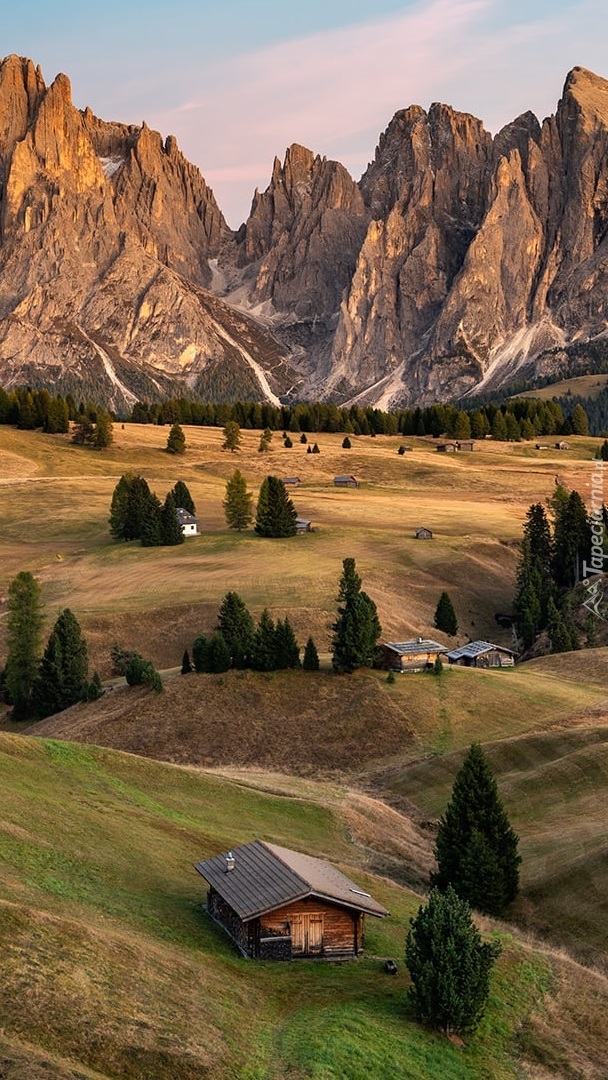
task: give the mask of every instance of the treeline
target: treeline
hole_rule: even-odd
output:
[[[580,639],[573,613],[575,598],[573,590],[585,577],[591,567],[598,567],[601,573],[605,556],[607,516],[605,506],[590,519],[581,495],[558,484],[548,501],[550,517],[541,502],[530,505],[524,525],[521,556],[517,576],[517,590],[515,601],[517,631],[525,649],[531,648],[542,634],[546,632],[550,649],[554,654],[580,648]],[[590,610],[585,626],[587,645],[595,644],[595,616]]]
[[[407,408],[390,413],[376,408],[359,406],[341,407],[332,404],[306,403],[278,406],[256,403],[206,404],[179,397],[162,403],[136,403],[129,418],[131,422],[139,423],[200,425],[224,427],[230,421],[245,429],[283,430],[287,433],[330,432],[359,435],[447,436],[461,439],[491,436],[496,439],[517,441],[543,435],[588,434],[588,423],[584,408],[576,401],[568,414],[557,402],[523,398],[498,405],[491,402],[472,409],[460,409],[450,404],[437,404],[423,408]]]
[[[174,424],[223,427],[229,422],[236,422],[240,428],[298,433],[322,432],[364,435],[445,436],[458,439],[492,437],[497,440],[517,441],[545,435],[597,434],[608,428],[608,390],[594,401],[568,397],[551,401],[523,398],[499,403],[491,402],[461,409],[453,404],[438,404],[389,412],[377,408],[314,403],[276,406],[269,403],[239,402],[224,404],[204,403],[183,397],[169,399],[160,403],[136,402],[128,419],[133,423]],[[83,425],[83,443],[93,441],[88,423],[97,425],[101,415],[116,420],[115,414],[107,414],[103,406],[90,401],[77,403],[72,394],[52,396],[48,390],[37,390],[26,387],[7,392],[0,387],[0,424],[12,424],[25,430],[40,428],[48,433],[67,433],[70,421]]]

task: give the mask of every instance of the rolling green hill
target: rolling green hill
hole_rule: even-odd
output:
[[[271,794],[216,776],[136,758],[113,751],[3,734],[0,738],[0,783],[2,787],[0,890],[0,1065],[6,1078],[79,1077],[187,1080],[198,1078],[334,1078],[360,1080],[410,1077],[414,1080],[518,1077],[526,1062],[561,1061],[565,1076],[599,1076],[598,1063],[608,1052],[604,1027],[572,1032],[582,1001],[602,1011],[608,1003],[607,984],[570,962],[536,952],[502,931],[504,951],[498,965],[488,1014],[477,1034],[463,1048],[425,1032],[411,1021],[404,1004],[405,973],[392,978],[383,973],[381,957],[401,957],[407,919],[417,910],[418,898],[403,888],[365,873],[341,814],[307,798]],[[257,836],[332,858],[391,909],[391,918],[369,926],[365,959],[338,965],[320,963],[264,964],[243,960],[203,912],[204,887],[191,865],[196,859]],[[548,1043],[548,1024],[559,1028]]]

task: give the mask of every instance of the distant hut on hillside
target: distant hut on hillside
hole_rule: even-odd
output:
[[[363,952],[365,916],[385,917],[390,913],[366,892],[326,861],[255,839],[227,854],[220,854],[195,865],[196,869],[209,884],[207,912],[231,938],[244,956],[258,959],[285,961],[300,958],[348,959]]]
[[[497,667],[512,667],[514,663],[515,653],[507,648],[484,641],[474,641],[447,653],[448,662],[452,664],[482,668]]]
[[[463,451],[472,452],[474,449],[474,440],[460,440],[456,443],[458,451]]]
[[[185,536],[194,536],[198,535],[198,519],[183,507],[176,507],[176,514],[184,535]]]
[[[295,522],[296,530],[296,535],[300,535],[312,531],[312,523],[310,520],[299,517],[297,517]]]
[[[454,442],[446,442],[438,444],[436,448],[437,452],[450,453],[457,451],[457,444]]]
[[[415,530],[415,538],[423,540],[429,540],[433,538],[433,534],[431,530],[425,527],[420,527]]]
[[[415,672],[427,670],[433,666],[438,656],[446,654],[447,648],[434,641],[418,637],[417,639],[394,643],[382,643],[379,666],[387,670],[403,672]]]
[[[300,485],[301,481],[299,477],[291,477],[289,478],[284,478],[282,482],[285,486],[290,487],[297,487]]]
[[[333,482],[334,486],[341,487],[346,487],[359,488],[359,481],[353,475],[341,475],[334,477]]]

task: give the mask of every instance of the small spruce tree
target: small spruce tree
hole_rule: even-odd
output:
[[[276,668],[280,670],[296,668],[300,666],[300,650],[297,644],[294,632],[288,617],[283,620],[278,619],[275,629],[275,662]]]
[[[260,617],[253,641],[251,666],[256,670],[263,671],[270,671],[277,670],[276,643],[276,632],[274,623],[267,609],[264,609]]]
[[[227,482],[223,504],[225,517],[229,528],[240,532],[248,528],[251,523],[253,516],[251,506],[252,494],[247,491],[246,479],[237,468]]]
[[[163,545],[168,546],[175,546],[185,542],[185,537],[181,525],[177,516],[175,500],[172,492],[168,492],[165,501],[161,511],[161,540]]]
[[[319,670],[319,656],[312,636],[309,636],[305,646],[302,666],[305,671],[315,671]]]
[[[450,1034],[464,1035],[473,1031],[481,1019],[488,999],[491,970],[502,948],[498,942],[484,942],[472,919],[469,905],[449,885],[444,892],[433,889],[425,906],[421,905],[415,918],[411,921],[406,943],[405,957],[412,984],[408,992],[408,1000],[418,1020],[431,1028]]]
[[[236,668],[242,669],[247,667],[250,663],[255,633],[255,627],[253,619],[244,602],[237,592],[230,591],[225,596],[221,604],[218,615],[218,630],[222,635],[228,647],[231,658],[231,665]]]
[[[42,718],[63,710],[81,700],[87,684],[88,659],[86,642],[82,634],[80,625],[70,609],[66,609],[60,613],[50,634],[33,691],[34,709],[37,715]]]
[[[185,509],[189,513],[195,516],[196,512],[195,504],[187,486],[182,480],[178,480],[172,490],[176,507]]]
[[[259,494],[256,515],[255,531],[262,537],[288,537],[296,534],[296,522],[297,514],[294,506],[281,479],[275,476],[268,476],[262,483]]]
[[[438,629],[450,636],[454,636],[458,630],[458,625],[456,616],[453,605],[448,593],[445,590],[440,596],[435,613],[434,620],[434,626]]]
[[[181,674],[184,675],[191,673],[193,669],[188,650],[186,649],[183,655],[181,669]]]
[[[240,434],[241,430],[239,425],[236,421],[230,420],[226,422],[223,430],[224,440],[222,447],[223,450],[229,450],[234,453],[239,449],[241,440]]]
[[[10,583],[8,593],[8,609],[6,622],[8,654],[4,670],[4,682],[13,708],[12,718],[16,720],[26,720],[33,712],[32,695],[37,676],[41,647],[41,639],[43,620],[43,609],[40,585],[29,571],[21,571]]]
[[[345,449],[350,449],[351,447],[351,442],[348,436],[345,436],[342,443],[342,448]]]
[[[339,585],[338,602],[344,605],[338,608],[338,617],[333,625],[332,654],[332,665],[335,671],[341,674],[351,673],[361,667],[369,667],[373,664],[376,654],[378,640],[382,632],[375,603],[361,588],[361,579],[357,572],[354,559],[348,558],[343,561],[343,570]]]
[[[166,448],[167,452],[174,454],[184,454],[186,450],[186,441],[184,432],[180,425],[176,422],[172,426],[168,435]]]

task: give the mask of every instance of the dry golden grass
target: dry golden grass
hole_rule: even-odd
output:
[[[177,663],[195,634],[212,628],[222,595],[235,588],[257,614],[266,605],[277,615],[289,609],[301,637],[312,631],[321,649],[326,648],[342,558],[354,555],[368,591],[376,600],[388,639],[431,633],[435,605],[442,589],[450,591],[459,617],[462,640],[480,635],[509,642],[493,621],[495,612],[510,610],[517,556],[516,544],[527,505],[551,492],[557,470],[561,479],[585,492],[595,440],[575,439],[569,453],[535,452],[530,444],[481,443],[473,454],[438,455],[432,441],[413,439],[413,453],[397,456],[401,437],[354,438],[351,452],[341,449],[342,435],[319,434],[320,455],[309,455],[298,441],[287,451],[276,432],[269,453],[258,454],[259,432],[244,431],[242,450],[235,454],[221,452],[221,429],[187,428],[188,451],[182,460],[165,454],[166,428],[117,424],[115,446],[103,454],[75,447],[66,438],[0,428],[0,601],[16,571],[29,568],[42,580],[50,619],[62,606],[70,606],[91,633],[92,663],[106,671],[108,643],[120,636],[164,667]],[[202,525],[202,536],[175,549],[143,549],[137,544],[114,544],[108,535],[107,518],[112,489],[126,469],[139,470],[161,496],[181,477],[190,486]],[[238,536],[226,529],[221,506],[226,479],[237,465],[246,475],[254,493],[265,474],[300,475],[303,485],[292,494],[299,513],[312,519],[316,533],[287,540],[261,540],[251,532]],[[363,481],[359,490],[337,490],[331,485],[334,474],[353,471]],[[435,530],[433,542],[415,541],[413,530],[422,523]]]

